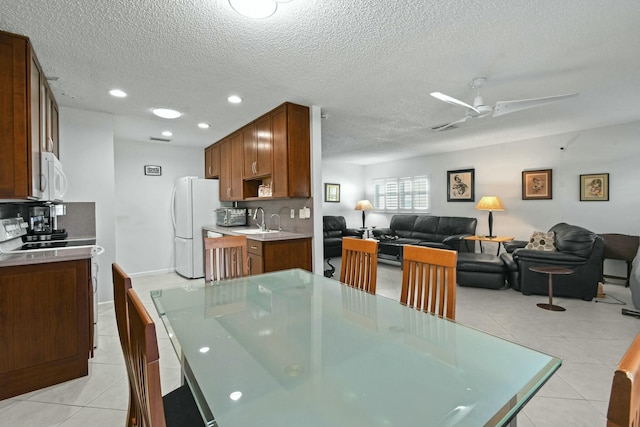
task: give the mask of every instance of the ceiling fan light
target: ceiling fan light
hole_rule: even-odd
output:
[[[229,3],[236,12],[246,17],[254,19],[262,19],[270,17],[276,12],[278,3],[273,0],[229,0]]]

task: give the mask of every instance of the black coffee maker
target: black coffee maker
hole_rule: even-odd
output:
[[[57,240],[66,238],[67,235],[65,230],[57,230],[57,216],[59,209],[57,206],[52,204],[53,205],[34,206],[29,209],[29,230],[26,239],[27,241],[42,240]]]

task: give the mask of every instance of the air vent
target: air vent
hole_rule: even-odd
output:
[[[152,141],[161,142],[169,142],[172,140],[170,139],[163,138],[153,137],[148,138]]]

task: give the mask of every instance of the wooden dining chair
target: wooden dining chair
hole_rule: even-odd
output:
[[[132,390],[136,417],[136,427],[192,427],[205,425],[188,385],[183,385],[162,397],[161,390],[159,363],[159,353],[155,325],[153,321],[134,289],[128,289],[127,294],[127,308],[129,328],[129,338],[130,342],[129,351],[125,356],[130,366],[129,382]]]
[[[634,340],[620,361],[614,374],[607,414],[607,427],[627,427],[632,426],[636,427],[640,426],[640,333]]]
[[[359,289],[363,290],[372,294],[376,294],[377,266],[377,258],[378,242],[373,240],[367,240],[344,237],[342,243],[342,252],[340,282]]]
[[[112,275],[114,302],[114,308],[118,332],[122,349],[125,356],[130,353],[129,348],[129,331],[127,309],[127,291],[132,288],[130,277],[125,273],[117,263],[112,263]],[[130,384],[129,397],[129,401],[127,421],[126,427],[132,427],[136,426],[137,413],[135,415],[135,405],[133,401],[133,390]],[[131,375],[129,362],[125,360],[128,376]]]
[[[403,249],[403,260],[402,283],[400,300],[402,304],[455,321],[456,276],[457,251],[405,245]]]
[[[248,276],[248,264],[247,241],[246,236],[224,236],[222,237],[208,237],[204,238],[205,257],[205,281],[216,281],[241,277]]]

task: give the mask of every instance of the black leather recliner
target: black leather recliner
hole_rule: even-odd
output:
[[[324,259],[327,259],[337,257],[341,257],[342,253],[342,238],[346,236],[349,237],[353,237],[362,238],[363,230],[347,228],[345,220],[343,216],[323,216],[323,235]]]
[[[584,228],[560,222],[549,230],[554,232],[557,251],[542,251],[525,248],[527,241],[516,241],[504,245],[507,252],[500,255],[507,268],[507,279],[512,288],[519,290],[526,295],[534,294],[548,295],[548,275],[530,271],[529,267],[545,265],[558,266],[573,269],[574,273],[567,275],[557,275],[553,277],[553,296],[581,298],[588,301],[597,296],[598,282],[602,279],[603,239],[598,235]]]

